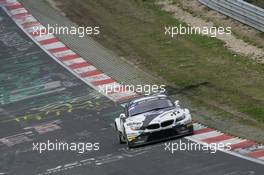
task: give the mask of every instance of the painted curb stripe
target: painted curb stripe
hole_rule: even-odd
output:
[[[9,10],[21,8],[23,8],[22,4],[18,3],[13,3],[15,4],[11,4],[8,6],[7,7]],[[3,0],[3,1],[4,1],[5,0]],[[1,2],[1,1],[0,0],[0,2]]]
[[[93,82],[99,81],[103,80],[110,79],[110,77],[102,73],[102,74],[97,75],[84,78],[86,81]]]
[[[225,145],[230,144],[230,146],[234,144],[237,144],[247,140],[244,139],[244,140],[237,138],[235,138],[231,137],[233,138],[229,139],[218,142],[220,145],[220,143]]]
[[[193,137],[200,140],[204,140],[208,138],[215,137],[223,134],[219,132],[214,130],[214,131],[204,133],[195,135]]]
[[[41,31],[45,30],[45,27],[43,25],[39,24],[40,25],[31,26],[33,27],[23,28],[29,33],[33,33],[31,32],[39,33]],[[45,32],[39,34],[39,35],[42,34],[43,35],[44,34],[48,34],[46,30]],[[28,17],[24,19],[21,19],[21,21],[25,21],[25,19],[31,18],[29,17]]]
[[[78,58],[80,58],[80,56],[74,53],[75,54],[70,55],[66,55],[64,56],[58,57],[59,60],[64,61],[72,60]]]
[[[24,29],[29,28],[35,26],[41,25],[40,24],[40,23],[36,21],[33,21],[29,22],[25,22],[22,24],[23,28],[26,28]]]
[[[248,156],[256,158],[263,157],[264,155],[264,150],[257,150],[259,151],[255,151],[248,154]]]
[[[93,66],[91,65],[87,65],[89,66],[86,66],[79,68],[74,69],[75,72],[79,74],[90,71],[96,70],[97,69]]]
[[[84,72],[79,75],[82,77],[88,77],[96,75],[102,74],[102,72],[98,70],[94,70],[92,71]]]
[[[77,58],[71,59],[63,61],[62,61],[65,65],[70,66],[76,64],[80,64],[85,63],[87,62],[83,59],[79,57]]]
[[[34,39],[40,42],[42,41],[46,41],[54,38],[54,36],[49,34],[41,34],[43,35],[35,36]]]
[[[46,44],[48,45],[43,45],[43,49],[44,48],[47,50],[56,48],[65,47],[65,45],[61,42],[55,42],[57,43]]]
[[[91,65],[87,62],[82,62],[84,63],[79,63],[73,64],[69,66],[71,69],[75,69],[85,67]]]
[[[37,20],[31,15],[26,18],[22,19],[17,19],[17,21],[20,25],[27,22],[36,22]]]
[[[221,141],[231,139],[232,137],[228,135],[224,134],[222,134],[222,135],[214,137],[212,137],[202,140],[204,142],[209,143],[207,144],[213,143],[217,143]]]
[[[32,15],[28,12],[26,12],[24,13],[17,14],[12,16],[17,19],[21,19],[27,17],[28,15]]]
[[[233,150],[238,149],[246,148],[256,145],[256,143],[252,141],[246,140],[246,141],[236,144],[231,145],[231,149]]]
[[[42,45],[45,45],[58,42],[59,40],[58,39],[54,37],[54,38],[43,40],[38,42]]]
[[[20,8],[16,9],[10,10],[10,13],[13,15],[18,15],[26,13],[28,13],[28,11],[24,8]]]
[[[72,50],[68,49],[63,51],[58,52],[54,52],[53,55],[58,58],[63,57],[70,55],[76,55]]]
[[[44,34],[48,34],[48,32],[44,29],[41,30],[30,32],[30,35],[36,37],[34,36],[39,36]]]
[[[50,49],[48,51],[52,53],[54,53],[64,51],[69,50],[69,48],[65,46],[66,47],[62,47]]]
[[[96,81],[91,82],[92,84],[96,86],[103,85],[115,82],[112,78],[110,78],[108,79]]]
[[[205,128],[197,130],[194,131],[194,135],[200,134],[212,131],[215,131],[211,128]]]

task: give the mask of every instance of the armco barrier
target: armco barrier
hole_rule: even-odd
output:
[[[260,31],[264,32],[264,9],[261,8],[246,2],[242,0],[199,0],[201,3],[219,12],[237,20],[254,28]]]

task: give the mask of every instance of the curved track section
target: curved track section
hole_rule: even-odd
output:
[[[52,57],[56,61],[62,65],[87,84],[91,87],[98,91],[102,92],[103,94],[109,98],[114,101],[122,101],[136,96],[137,94],[133,92],[128,91],[118,92],[119,93],[113,92],[105,93],[103,92],[110,91],[107,89],[100,89],[100,86],[106,88],[114,84],[117,86],[123,86],[116,81],[99,70],[90,63],[81,57],[73,51],[67,47],[64,43],[60,42],[53,34],[47,33],[43,35],[42,31],[45,27],[39,23],[19,2],[15,1],[10,1],[10,3],[7,3],[6,6],[7,9],[14,20],[25,32],[30,37]]]
[[[174,174],[195,175],[199,174],[214,175],[237,175],[241,174],[248,175],[261,175],[263,171],[263,147],[253,142],[239,138],[236,138],[196,123],[194,136],[178,139],[134,149],[128,149],[123,145],[118,145],[112,125],[113,120],[122,111],[122,107],[99,93],[93,83],[103,81],[95,78],[88,82],[76,70],[80,63],[86,64],[87,69],[91,65],[69,49],[62,43],[52,36],[46,36],[42,39],[32,33],[32,25],[41,25],[21,4],[14,0],[5,2],[6,7],[0,8],[0,46],[1,50],[0,79],[1,84],[0,89],[1,95],[0,100],[0,174],[15,175],[42,175],[46,174],[81,175],[91,174],[95,175],[124,174],[134,175],[143,174],[149,175],[168,174]],[[48,140],[53,141],[73,142],[77,143],[81,142],[100,143],[100,149],[96,151],[90,151],[83,153],[79,153],[72,151],[49,151],[40,153],[32,149],[33,143],[44,143]],[[179,150],[172,153],[166,149],[165,144],[195,143],[196,142],[202,144],[230,142],[233,150],[226,155],[227,150],[217,151],[214,155],[208,151]],[[128,94],[125,98],[130,96],[135,94]],[[124,95],[117,95],[118,99]]]

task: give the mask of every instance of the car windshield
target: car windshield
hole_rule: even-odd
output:
[[[164,99],[154,98],[155,99],[150,99],[138,102],[139,103],[131,104],[133,105],[129,106],[128,111],[129,116],[133,116],[136,115],[150,111],[160,109],[171,107],[173,106],[172,102],[168,99]]]

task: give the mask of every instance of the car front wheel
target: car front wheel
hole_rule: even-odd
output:
[[[117,133],[118,142],[121,144],[124,144],[125,142],[125,140],[123,136],[122,132],[120,132],[117,128],[116,123],[115,125],[115,129]]]
[[[123,138],[123,136],[121,132],[119,130],[118,133],[118,140],[120,144],[124,144],[125,142]]]

